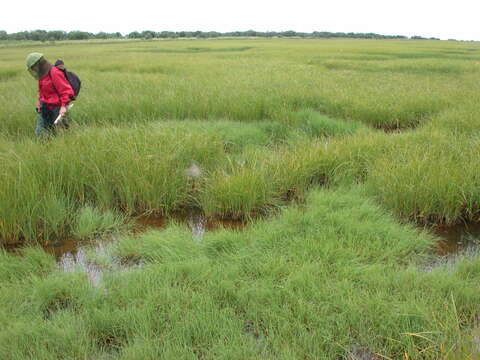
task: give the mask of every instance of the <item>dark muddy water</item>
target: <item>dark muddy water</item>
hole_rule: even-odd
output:
[[[474,258],[480,254],[480,223],[470,223],[468,224],[460,224],[453,226],[437,226],[428,229],[432,234],[439,238],[439,240],[434,248],[435,256],[430,263],[425,266],[424,270],[431,271],[436,268],[442,266],[453,269],[460,258]]]
[[[457,224],[459,225],[445,227],[439,226],[431,228],[432,233],[441,239],[438,243],[436,249],[436,254],[440,256],[447,256],[464,252],[471,252],[477,250],[480,244],[480,223],[471,223],[467,224]]]
[[[116,240],[112,237],[100,240],[94,241],[78,241],[74,239],[64,239],[57,241],[47,241],[41,245],[44,251],[54,256],[60,269],[66,272],[75,272],[77,271],[85,273],[93,286],[98,286],[104,274],[109,271],[121,271],[142,265],[137,263],[137,264],[124,263],[117,260],[108,255],[108,248]],[[4,248],[7,252],[21,254],[22,244],[4,245]]]
[[[193,237],[196,239],[200,239],[206,231],[213,231],[222,228],[239,230],[246,226],[246,222],[240,220],[228,219],[216,219],[208,218],[200,214],[183,214],[179,215],[175,215],[173,218],[169,218],[153,215],[147,215],[141,216],[136,219],[137,225],[136,231],[142,231],[151,228],[161,229],[166,227],[169,222],[173,221],[186,224],[191,229]]]
[[[115,261],[110,261],[104,265],[97,263],[95,259],[99,259],[106,257],[108,242],[95,242],[78,244],[80,242],[70,239],[60,242],[50,244],[43,246],[44,250],[56,257],[59,267],[65,272],[70,272],[81,271],[85,273],[92,285],[97,286],[100,284],[102,277],[105,272],[115,270],[117,271],[129,268]],[[91,257],[88,256],[90,253]]]
[[[123,271],[135,267],[141,266],[141,263],[121,262],[108,256],[108,248],[116,241],[111,236],[110,238],[93,241],[78,241],[74,239],[64,239],[57,241],[49,241],[41,245],[46,252],[52,255],[56,258],[58,265],[64,272],[71,272],[80,271],[85,273],[94,287],[100,285],[103,275],[109,271]],[[170,218],[153,215],[146,215],[135,218],[134,233],[140,233],[149,229],[164,229],[169,223],[173,221],[186,224],[192,231],[192,236],[194,240],[200,241],[206,231],[213,231],[221,228],[234,229],[241,229],[246,226],[246,222],[238,220],[224,219],[213,219],[207,218],[199,214],[183,214]],[[22,249],[21,244],[4,245],[4,248],[9,252],[15,253]]]

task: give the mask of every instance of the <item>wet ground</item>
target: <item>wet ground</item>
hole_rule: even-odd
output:
[[[440,266],[445,266],[453,268],[459,259],[466,258],[472,258],[480,255],[480,223],[463,223],[452,226],[437,226],[429,228],[428,230],[439,239],[434,250],[436,255],[430,263],[426,266],[425,270],[430,271]]]
[[[137,263],[122,263],[113,259],[109,258],[107,248],[116,241],[111,237],[107,239],[103,239],[95,241],[78,241],[74,239],[64,239],[60,241],[45,242],[42,246],[46,252],[55,256],[60,267],[64,272],[82,271],[86,273],[93,286],[98,286],[105,271],[119,271],[142,265]],[[431,263],[427,265],[426,270],[429,271],[439,266],[446,265],[454,265],[459,258],[476,256],[480,254],[480,223],[470,223],[451,226],[436,226],[428,228],[429,232],[439,238],[434,251],[436,255]],[[246,226],[246,222],[238,220],[226,219],[212,219],[196,213],[178,214],[170,218],[153,214],[140,216],[135,219],[134,233],[140,233],[149,229],[163,229],[171,222],[186,224],[190,228],[193,240],[200,241],[205,232],[223,228],[240,230]],[[7,245],[6,250],[10,252],[16,252],[22,247],[17,245]],[[99,263],[94,259],[109,259],[104,263]]]
[[[240,230],[246,226],[246,222],[241,220],[229,219],[218,219],[208,218],[200,214],[192,213],[190,214],[177,214],[172,218],[168,218],[152,214],[153,215],[145,215],[141,216],[136,219],[137,226],[135,231],[142,231],[151,228],[161,229],[166,227],[168,223],[172,221],[186,224],[191,229],[193,237],[196,239],[200,239],[206,231],[213,231],[222,228]]]
[[[55,257],[60,268],[65,272],[71,272],[80,271],[85,273],[94,287],[100,285],[103,275],[109,271],[121,271],[141,266],[141,263],[123,262],[110,257],[108,249],[116,240],[112,237],[89,241],[78,241],[74,239],[64,239],[56,241],[49,241],[41,245],[44,250]],[[155,215],[145,215],[135,218],[134,232],[139,233],[152,229],[164,229],[170,222],[174,222],[186,224],[192,230],[192,239],[200,241],[206,231],[213,231],[221,228],[234,229],[241,229],[246,226],[246,222],[238,220],[226,219],[215,219],[207,218],[200,214],[191,213],[187,214],[177,215],[171,218]],[[3,246],[9,252],[15,253],[22,249],[21,244]]]
[[[469,223],[467,224],[460,224],[446,227],[438,226],[431,229],[432,232],[442,240],[438,242],[436,249],[437,256],[445,256],[466,251],[471,251],[478,248],[480,244],[480,223]]]
[[[107,271],[127,269],[129,267],[115,261],[111,261],[106,264],[101,264],[91,259],[100,259],[106,256],[108,243],[103,241],[79,244],[76,240],[66,240],[58,243],[54,243],[44,246],[44,250],[56,257],[59,267],[65,272],[70,272],[81,271],[85,273],[93,286],[99,286],[104,273]],[[91,257],[88,256],[90,253]]]

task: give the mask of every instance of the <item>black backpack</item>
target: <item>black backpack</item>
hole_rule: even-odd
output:
[[[74,96],[72,100],[74,100],[77,98],[81,88],[81,81],[79,77],[74,73],[69,71],[65,68],[64,63],[62,60],[57,60],[54,65],[57,69],[61,70],[64,73],[65,77],[70,84],[74,92]]]

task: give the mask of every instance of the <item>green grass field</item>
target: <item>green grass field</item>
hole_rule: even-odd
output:
[[[29,245],[18,255],[0,251],[0,359],[477,359],[480,306],[480,260],[475,257],[460,258],[453,266],[438,266],[425,271],[435,258],[436,237],[414,225],[448,225],[478,221],[480,214],[480,101],[480,44],[439,41],[383,40],[218,39],[214,40],[67,42],[59,44],[0,43],[0,243]],[[75,121],[71,130],[43,143],[34,137],[36,83],[24,69],[24,57],[31,51],[42,51],[51,61],[60,58],[83,79],[82,92],[71,114]],[[65,272],[39,245],[70,239],[85,243],[109,238],[106,254],[88,253],[88,260],[104,272],[100,284],[92,284],[83,271]],[[194,238],[185,224],[172,222],[166,228],[140,233],[133,231],[135,217],[144,214],[168,217],[193,212],[214,219],[237,219],[248,222],[244,230],[225,229],[205,233],[201,239]],[[117,268],[132,261],[142,266]],[[200,170],[192,177],[191,166]]]

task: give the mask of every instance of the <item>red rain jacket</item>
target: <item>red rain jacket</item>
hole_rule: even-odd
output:
[[[65,77],[64,73],[53,65],[48,73],[39,80],[39,101],[47,104],[49,109],[60,106],[66,106],[74,96],[74,92],[70,84]]]

